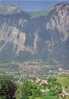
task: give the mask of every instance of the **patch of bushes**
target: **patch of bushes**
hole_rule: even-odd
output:
[[[5,76],[0,76],[0,99],[31,99],[29,98],[34,99],[36,99],[36,97],[43,97],[41,96],[45,97],[42,95],[44,95],[42,91],[42,89],[47,97],[48,95],[51,96],[58,96],[61,92],[62,94],[62,88],[61,84],[57,82],[57,79],[53,77],[49,77],[48,80],[48,85],[44,85],[44,86],[38,83],[33,82],[35,81],[30,80],[26,80],[20,81],[16,83],[15,82],[13,78],[13,77],[6,76],[4,75]]]
[[[40,86],[34,83],[29,80],[26,80],[24,81],[20,84],[19,85],[17,89],[16,95],[16,99],[29,99],[30,96],[32,96],[32,99],[36,99],[34,98],[41,95],[41,93]]]

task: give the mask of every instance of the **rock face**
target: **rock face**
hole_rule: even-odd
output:
[[[1,59],[8,58],[9,58],[10,55],[10,58],[14,58],[12,57],[16,56],[16,52],[19,51],[21,45],[22,43],[24,48],[25,34],[23,31],[23,27],[25,23],[26,25],[26,23],[30,18],[30,16],[26,13],[22,11],[16,7],[12,6],[0,6],[0,57]],[[15,49],[18,48],[17,50]]]
[[[55,58],[56,59],[59,61],[62,61],[59,63],[62,63],[68,65],[69,63],[68,61],[69,57],[69,53],[68,48],[69,50],[69,43],[68,45],[69,41],[69,4],[65,3],[60,3],[62,4],[58,4],[53,7],[50,11],[48,15],[48,20],[46,26],[47,30],[51,32],[55,33],[58,38],[57,40],[56,38],[56,43],[54,43],[58,45],[55,45],[55,46],[52,53],[53,53],[53,55]],[[53,37],[55,38],[54,35]]]
[[[47,16],[32,17],[28,14],[27,13],[20,10],[15,7],[10,7],[10,5],[8,10],[8,7],[1,6],[0,13],[0,59],[9,59],[10,56],[10,60],[16,59],[21,60],[29,60],[33,58],[38,58],[46,61],[50,63],[48,64],[61,64],[68,65],[69,63],[68,58],[69,60],[69,50],[68,52],[69,46],[69,4],[65,3],[61,3],[56,5],[50,9],[49,10]]]
[[[61,35],[61,40],[63,40],[63,41],[68,39],[69,35],[69,4],[63,3],[64,4],[59,4],[55,6],[54,7],[49,13],[48,17],[49,19],[47,23],[47,29],[51,31],[56,32],[56,30],[59,34],[60,37]]]

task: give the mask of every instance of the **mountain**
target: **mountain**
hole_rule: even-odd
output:
[[[15,51],[18,42],[20,42],[20,39],[23,40],[19,37],[21,37],[24,24],[26,24],[26,23],[30,18],[29,14],[28,14],[25,12],[21,10],[15,6],[0,6],[0,58],[1,60],[5,59],[9,60],[7,59],[13,59],[16,55],[16,49]]]
[[[30,17],[32,16],[30,14],[23,11],[16,7],[10,6],[8,7],[7,5],[6,7],[2,6],[0,8],[0,60],[13,60],[22,61],[26,61],[34,59],[40,59],[47,62],[47,63],[52,65],[59,64],[63,64],[64,66],[68,66],[69,64],[69,60],[68,62],[69,56],[69,50],[68,52],[69,46],[69,11],[69,4],[64,2],[59,4],[58,4],[49,9],[46,15],[44,13],[44,16],[42,15],[34,17]]]
[[[69,43],[68,45],[69,41],[69,4],[64,2],[65,3],[61,3],[54,6],[49,12],[47,18],[47,22],[46,27],[49,32],[53,32],[55,34],[57,39],[55,39],[54,35],[53,38],[54,39],[56,40],[55,46],[54,44],[55,48],[54,46],[52,53],[52,56],[62,64],[67,65],[69,66],[69,62],[68,61],[69,57],[69,53],[68,48],[69,50]]]
[[[56,5],[49,9],[46,16],[44,16],[46,15],[42,16],[41,15],[36,17],[31,18],[31,21],[30,19],[24,29],[25,32],[29,34],[27,35],[31,36],[27,38],[29,38],[28,41],[28,42],[31,47],[32,45],[34,49],[34,53],[36,53],[35,58],[40,58],[48,62],[49,60],[49,64],[63,64],[64,66],[68,66],[69,64],[69,60],[68,62],[69,57],[69,53],[68,48],[69,50],[69,43],[68,45],[69,41],[69,4],[64,2],[62,3],[60,3]],[[31,39],[32,38],[34,39]]]

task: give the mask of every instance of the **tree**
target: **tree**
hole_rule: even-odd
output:
[[[13,97],[15,96],[16,88],[16,84],[12,81],[13,80],[9,78],[9,76],[2,75],[1,77],[0,75],[0,96],[5,96],[5,99],[15,99]]]
[[[62,91],[62,87],[60,83],[58,83],[56,78],[55,77],[51,77],[48,79],[48,83],[49,93],[50,95],[54,95],[58,96]]]

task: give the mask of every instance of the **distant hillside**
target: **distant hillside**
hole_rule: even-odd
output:
[[[33,11],[35,12],[30,12],[30,15],[33,17],[45,16],[48,14],[47,11]]]

